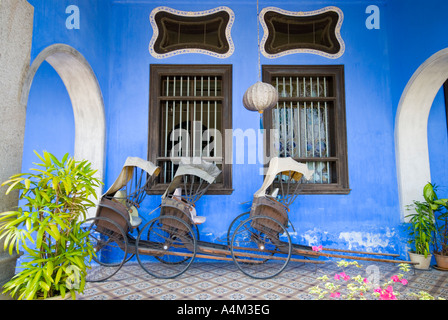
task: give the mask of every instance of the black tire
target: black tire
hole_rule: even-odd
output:
[[[157,278],[169,279],[177,277],[184,273],[190,266],[196,256],[197,244],[197,240],[194,232],[191,226],[181,219],[173,216],[160,216],[148,222],[141,230],[137,238],[136,245],[137,259],[141,267],[149,274]]]
[[[249,216],[250,212],[246,212],[237,216],[231,223],[228,229],[227,234],[227,243],[230,247],[232,236],[236,228],[237,227],[238,227],[240,223],[247,219]]]
[[[239,269],[245,274],[256,279],[268,279],[276,276],[285,269],[290,260],[292,251],[292,245],[290,236],[288,232],[282,224],[273,218],[265,216],[255,216],[247,219],[240,223],[233,234],[230,247],[233,260]],[[265,223],[274,224],[281,232],[274,232],[268,227],[264,228]],[[286,241],[280,239],[281,234],[282,236]]]
[[[101,217],[96,217],[85,220],[80,227],[89,232],[89,240],[95,251],[95,255],[88,261],[86,263],[88,267],[86,279],[87,282],[98,282],[107,280],[118,272],[125,262],[127,254],[128,248],[127,236],[119,224],[109,218]]]

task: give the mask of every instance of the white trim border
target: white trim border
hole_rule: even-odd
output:
[[[235,47],[231,37],[231,29],[235,20],[235,16],[233,11],[229,7],[222,6],[212,9],[204,11],[182,11],[163,6],[161,6],[152,10],[150,17],[150,21],[153,31],[153,35],[149,45],[149,51],[152,56],[158,59],[166,58],[181,54],[194,53],[204,54],[218,58],[228,58],[233,54]],[[230,15],[229,21],[226,27],[225,35],[227,40],[229,44],[229,49],[227,53],[221,54],[207,50],[203,49],[185,49],[177,50],[164,54],[159,54],[154,51],[154,44],[159,35],[159,31],[155,22],[155,15],[160,11],[164,11],[175,15],[192,17],[205,16],[213,14],[220,11],[225,11]]]
[[[343,22],[344,16],[342,10],[337,7],[333,6],[329,6],[317,10],[304,12],[301,11],[297,12],[289,11],[282,9],[274,7],[267,7],[261,10],[259,18],[261,24],[263,28],[264,34],[260,45],[260,49],[263,55],[268,58],[272,59],[281,57],[287,55],[299,53],[307,53],[319,55],[327,58],[334,59],[338,58],[344,54],[345,50],[345,44],[340,33],[340,30]],[[295,49],[289,50],[276,54],[271,54],[267,53],[264,49],[269,33],[267,26],[264,20],[264,15],[269,11],[273,11],[285,15],[296,17],[312,16],[315,15],[331,11],[333,11],[337,13],[339,17],[338,22],[335,29],[336,37],[340,44],[340,50],[335,54],[331,54],[323,52],[319,50],[311,49]]]

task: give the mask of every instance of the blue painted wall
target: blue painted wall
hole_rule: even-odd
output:
[[[398,253],[405,254],[406,246],[400,220],[395,163],[394,129],[395,113],[401,93],[415,70],[431,55],[444,47],[447,25],[442,14],[448,6],[444,1],[426,1],[424,9],[416,0],[401,2],[348,0],[342,1],[269,1],[259,0],[259,10],[272,5],[290,11],[312,11],[328,6],[337,6],[343,11],[344,17],[341,34],[345,44],[345,53],[337,60],[311,54],[297,54],[271,59],[261,56],[261,64],[271,65],[292,64],[343,64],[345,69],[348,159],[351,192],[347,195],[308,195],[299,197],[291,209],[291,219],[296,231],[292,236],[294,243]],[[107,127],[105,182],[106,188],[114,181],[127,156],[136,156],[146,158],[148,141],[149,64],[233,64],[233,129],[259,128],[259,115],[244,109],[241,100],[246,89],[258,80],[257,27],[257,5],[255,0],[231,1],[145,1],[29,0],[35,7],[34,33],[32,59],[44,48],[55,43],[65,43],[74,47],[89,61],[98,79],[104,97]],[[148,46],[153,32],[148,18],[152,10],[161,5],[184,11],[201,11],[227,5],[236,14],[231,36],[235,46],[234,54],[224,60],[201,54],[183,54],[164,59],[156,59],[149,54]],[[250,200],[263,181],[258,171],[262,164],[233,164],[233,195],[205,196],[198,204],[197,211],[208,218],[206,223],[200,226],[201,239],[213,241],[225,234],[233,218],[246,209],[241,203]],[[58,77],[45,67],[45,72],[38,71],[30,96],[24,157],[24,169],[33,161],[28,150],[47,148],[40,136],[28,133],[28,127],[35,126],[39,118],[35,108],[68,109],[71,101],[52,97],[63,94],[65,88],[56,82]],[[430,137],[431,169],[440,185],[445,185],[448,177],[446,157],[448,153],[443,98],[441,94],[436,98],[430,118]],[[65,8],[71,4],[79,6],[81,17],[79,30],[67,30]],[[381,20],[380,29],[368,30],[365,25],[367,5],[379,6]],[[66,138],[74,137],[71,115],[67,110],[53,126],[65,129]],[[57,152],[72,152],[73,140],[68,144],[52,141],[47,144]],[[150,211],[160,203],[160,196],[148,197],[143,210]],[[246,152],[256,152],[256,146],[247,146]],[[421,24],[413,24],[417,16]],[[264,33],[260,27],[260,39]]]

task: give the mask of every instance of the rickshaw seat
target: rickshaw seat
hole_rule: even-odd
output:
[[[130,223],[133,228],[137,227],[142,223],[142,219],[139,216],[137,208],[134,206],[128,207],[126,204],[126,199],[127,195],[125,190],[120,190],[115,193],[115,194],[113,198],[114,200],[123,204],[128,210]]]

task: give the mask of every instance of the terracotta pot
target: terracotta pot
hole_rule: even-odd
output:
[[[419,262],[413,266],[417,269],[420,269],[425,270],[429,269],[430,263],[432,256],[430,253],[425,259],[425,256],[423,255],[417,254],[412,252],[408,252],[409,254],[410,260],[413,262]]]
[[[448,256],[441,255],[434,253],[435,259],[436,259],[437,267],[439,267],[441,269],[446,269],[448,272]]]

